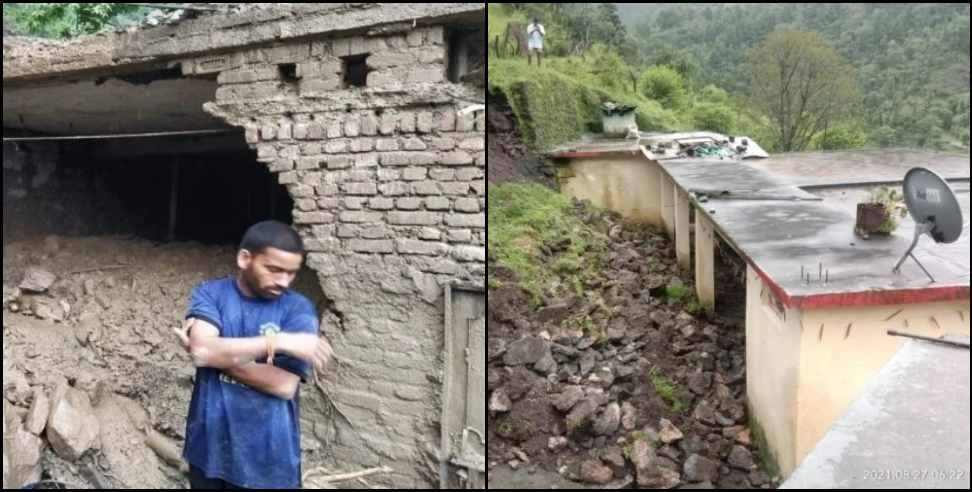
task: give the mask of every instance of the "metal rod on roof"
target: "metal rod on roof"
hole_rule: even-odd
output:
[[[74,140],[97,140],[108,139],[131,138],[156,137],[169,136],[206,135],[232,133],[240,131],[233,129],[228,129],[224,130],[203,130],[181,131],[160,132],[129,134],[84,135],[77,136],[37,137],[3,137],[2,142],[20,142],[43,141]]]
[[[119,3],[119,5],[141,6],[148,7],[166,9],[179,9],[203,11],[218,11],[223,9],[212,7],[208,7],[192,6],[188,4],[165,4],[143,3]]]
[[[942,344],[959,348],[970,349],[970,344],[943,339],[927,337],[918,335],[899,332],[895,330],[888,330],[887,334],[890,336],[894,336],[910,338],[936,343]]]

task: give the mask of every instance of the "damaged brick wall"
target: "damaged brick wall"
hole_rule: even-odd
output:
[[[449,46],[444,26],[435,26],[391,34],[296,42],[186,61],[182,70],[191,75],[219,74],[216,101],[205,106],[208,112],[246,130],[246,140],[286,187],[295,201],[294,220],[309,248],[308,266],[316,271],[331,307],[326,315],[339,363],[326,380],[332,399],[354,426],[343,425],[316,392],[305,389],[302,404],[303,433],[326,442],[333,470],[388,465],[396,471],[369,481],[399,487],[426,487],[437,484],[444,340],[443,287],[454,280],[483,285],[485,276],[485,119],[483,111],[460,115],[458,110],[485,99],[481,90],[469,102],[448,95],[456,86],[446,81]],[[366,87],[348,87],[362,81],[349,80],[349,63],[359,63],[366,54]]]

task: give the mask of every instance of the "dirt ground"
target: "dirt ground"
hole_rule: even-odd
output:
[[[100,449],[73,463],[64,461],[47,445],[41,463],[43,476],[79,488],[184,488],[188,483],[181,471],[165,463],[145,443],[146,434],[156,432],[181,450],[195,370],[171,331],[183,318],[191,289],[199,282],[235,273],[235,247],[183,243],[164,244],[124,237],[80,238],[48,238],[3,245],[4,310],[3,315],[3,395],[22,415],[30,408],[36,388],[50,396],[62,379],[91,396],[94,413],[101,425]],[[31,266],[56,274],[57,280],[45,294],[31,295],[24,293],[8,304],[8,297]],[[305,471],[311,468],[313,459],[305,456]],[[306,443],[311,455],[320,444]],[[92,476],[90,463],[102,476]]]

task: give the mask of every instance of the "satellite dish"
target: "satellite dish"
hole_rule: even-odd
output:
[[[936,281],[912,253],[922,235],[926,234],[937,243],[946,244],[955,242],[962,236],[964,228],[961,208],[953,190],[946,181],[934,172],[924,168],[918,167],[912,169],[906,174],[903,187],[905,200],[908,210],[916,225],[913,242],[905,254],[894,267],[893,272],[897,274],[906,258],[911,257],[934,283]]]

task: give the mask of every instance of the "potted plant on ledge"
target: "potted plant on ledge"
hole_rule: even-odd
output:
[[[863,239],[869,239],[872,234],[887,236],[891,234],[898,226],[901,218],[905,217],[907,213],[902,194],[896,190],[886,186],[882,186],[871,191],[866,201],[857,205],[857,219],[854,232]]]

